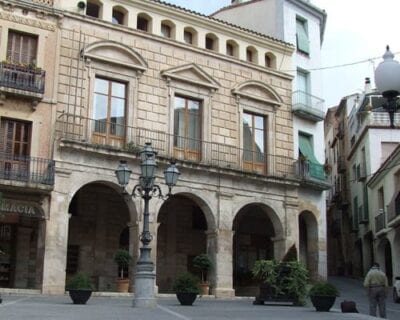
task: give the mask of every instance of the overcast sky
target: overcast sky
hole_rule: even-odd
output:
[[[360,92],[364,87],[364,77],[370,77],[374,86],[373,69],[378,65],[385,50],[385,46],[389,44],[392,52],[396,54],[396,59],[400,61],[400,0],[311,0],[311,2],[327,12],[328,16],[323,47],[323,67],[339,66],[334,68],[323,70],[324,84],[324,91],[321,96],[326,100],[326,107],[337,105],[342,97],[355,92]],[[231,0],[165,0],[165,1],[205,14],[209,14],[231,3]],[[348,66],[338,67],[341,65],[364,61],[371,60],[366,62]]]

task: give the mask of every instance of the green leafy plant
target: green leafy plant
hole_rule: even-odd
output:
[[[124,269],[127,269],[129,266],[130,262],[132,258],[127,250],[123,249],[118,249],[115,254],[114,257],[114,262],[118,265],[120,273],[120,278],[123,279],[124,277]]]
[[[135,154],[139,154],[142,149],[142,148],[134,143],[135,142],[129,141],[131,142],[126,143],[124,149],[128,152]]]
[[[67,289],[79,289],[92,290],[93,288],[93,284],[91,279],[87,274],[82,272],[79,272],[73,276],[68,282],[67,285]]]
[[[307,293],[308,271],[304,266],[304,265],[297,261],[279,262],[272,260],[257,260],[252,271],[254,275],[252,276],[268,286],[272,295],[280,296],[285,296],[294,300],[296,304],[300,305],[304,304],[305,298]]]
[[[324,281],[319,281],[314,284],[310,289],[308,295],[311,296],[335,296],[335,297],[339,296],[339,292],[337,288],[332,284],[328,282]]]
[[[177,293],[196,293],[198,294],[200,292],[199,287],[199,282],[197,278],[190,273],[186,272],[178,275],[174,282],[173,286],[173,290]]]
[[[208,255],[206,254],[200,254],[193,259],[193,266],[201,271],[201,279],[203,283],[206,282],[207,277],[207,273],[212,267],[212,262]]]

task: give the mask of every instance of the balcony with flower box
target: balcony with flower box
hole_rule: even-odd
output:
[[[27,66],[4,62],[0,63],[0,93],[3,98],[8,95],[21,97],[31,100],[34,106],[43,99],[45,87],[45,71],[34,66]]]

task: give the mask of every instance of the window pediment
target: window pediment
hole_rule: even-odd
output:
[[[242,83],[235,87],[232,91],[233,94],[240,97],[244,97],[255,100],[268,103],[278,107],[282,104],[282,100],[274,89],[268,85],[260,81],[254,81],[250,80]]]
[[[176,67],[162,71],[161,73],[164,77],[192,84],[201,86],[217,90],[220,86],[219,82],[217,81],[201,68],[195,64],[187,64],[187,65]]]
[[[125,67],[138,70],[145,71],[148,67],[146,62],[142,56],[130,47],[114,41],[100,41],[91,44],[84,48],[81,53],[83,57]]]

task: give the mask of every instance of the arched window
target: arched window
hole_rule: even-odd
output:
[[[196,45],[198,44],[197,37],[197,31],[190,27],[186,27],[185,29],[184,27],[184,41],[188,44]]]
[[[161,32],[162,36],[166,38],[170,38],[175,39],[175,25],[172,21],[168,20],[163,20],[161,23]]]
[[[246,61],[254,63],[257,63],[257,49],[252,46],[248,46],[246,50]]]
[[[100,1],[94,0],[88,0],[86,6],[86,15],[89,16],[96,18],[101,18],[102,14],[102,4]]]
[[[127,25],[127,12],[125,8],[118,6],[114,6],[116,7],[113,7],[112,17],[112,21],[114,24]]]
[[[276,69],[276,59],[275,55],[270,52],[269,52],[265,54],[265,66],[271,68]]]
[[[209,33],[206,36],[205,41],[206,49],[214,51],[218,51],[218,38],[215,34]]]
[[[140,30],[148,32],[151,32],[152,30],[152,20],[150,16],[148,14],[144,13],[139,13],[137,19],[137,29]]]
[[[226,54],[230,56],[237,57],[238,57],[239,49],[239,47],[236,41],[232,40],[228,40],[226,43]]]

